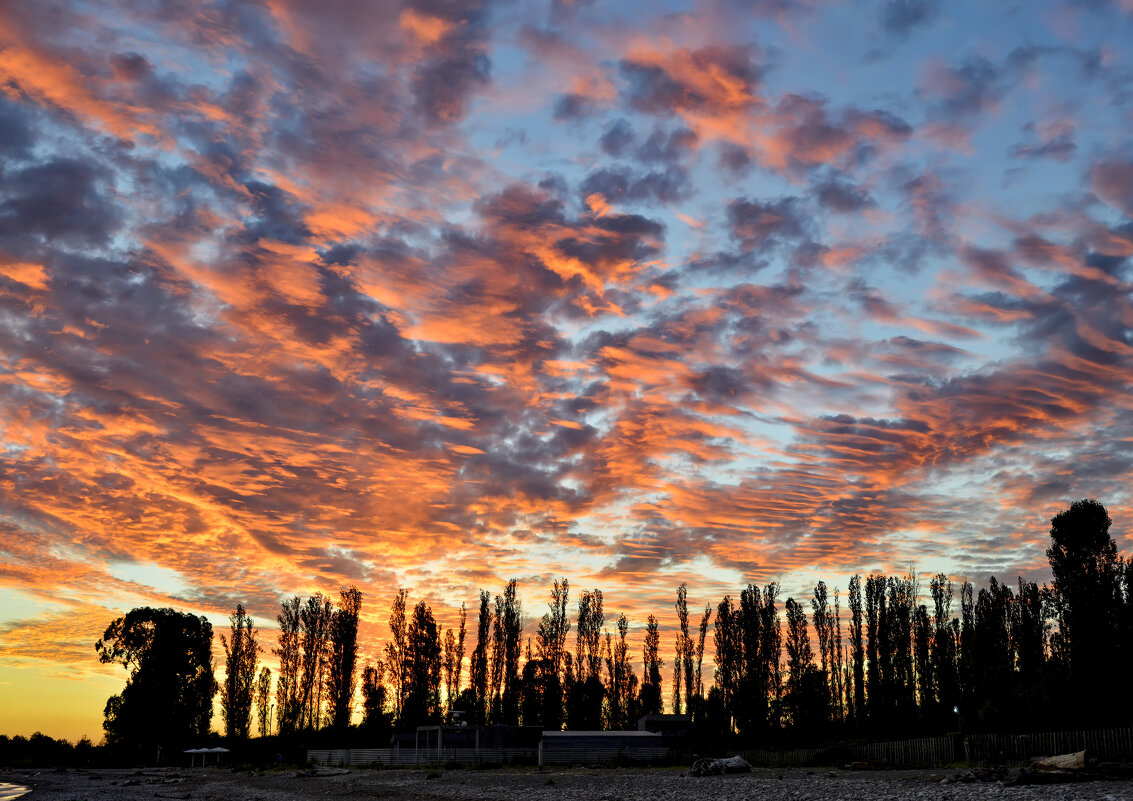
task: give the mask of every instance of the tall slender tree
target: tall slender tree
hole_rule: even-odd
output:
[[[885,693],[887,676],[883,668],[883,658],[888,660],[888,644],[885,632],[885,577],[871,575],[866,578],[865,594],[866,644],[867,669],[866,676],[866,693],[868,697],[870,722],[876,725],[884,723],[883,718],[888,708],[888,700]]]
[[[350,723],[356,686],[357,648],[357,637],[363,595],[354,585],[340,591],[340,600],[331,620],[329,636],[330,646],[328,668],[330,711],[331,725],[338,731],[344,730]]]
[[[607,673],[608,679],[606,695],[608,702],[608,713],[609,729],[624,729],[631,728],[637,708],[637,679],[629,659],[628,636],[629,624],[626,615],[620,614],[616,624],[617,638],[612,640],[607,634],[607,646],[608,656]]]
[[[255,700],[257,712],[258,733],[260,737],[267,737],[271,732],[271,724],[272,708],[271,703],[272,673],[269,667],[262,666],[257,677]]]
[[[788,672],[786,704],[790,714],[792,725],[800,731],[817,731],[826,721],[828,714],[828,691],[826,677],[814,664],[813,653],[811,648],[805,611],[792,597],[785,604],[787,631],[785,645]]]
[[[391,605],[389,619],[390,639],[385,645],[385,670],[392,692],[393,717],[401,718],[408,678],[407,667],[408,654],[406,608],[408,590],[400,587]]]
[[[845,662],[845,649],[843,639],[839,592],[834,590],[834,629],[833,633],[835,645],[834,658],[836,680],[832,684],[834,696],[834,712],[840,721],[847,717],[846,706],[848,697],[847,684],[847,677],[848,673]]]
[[[466,626],[466,606],[462,604],[459,611],[458,633],[454,634],[451,628],[446,630],[444,640],[444,650],[443,662],[445,699],[446,708],[450,713],[460,691],[462,666],[464,655],[464,646]]]
[[[888,699],[897,720],[911,721],[916,705],[916,685],[914,671],[912,628],[913,624],[914,600],[917,593],[915,576],[902,577],[890,577],[888,581],[888,601],[885,608],[885,628],[889,652]],[[883,667],[887,663],[883,658]]]
[[[479,610],[477,632],[477,644],[472,654],[470,668],[470,688],[474,696],[476,722],[481,723],[487,722],[487,710],[489,699],[489,676],[488,665],[491,646],[490,639],[492,627],[492,614],[490,594],[481,588],[479,595]]]
[[[222,647],[225,653],[225,680],[221,687],[221,704],[226,736],[232,739],[246,739],[249,735],[258,655],[261,649],[257,643],[253,619],[247,615],[243,604],[238,604],[230,619],[231,628],[229,637],[221,636]]]
[[[502,595],[496,595],[494,601],[494,612],[492,618],[492,631],[489,670],[489,682],[488,717],[491,722],[498,724],[503,723],[503,690],[505,665],[507,653],[506,642],[506,624],[504,620],[505,602]]]
[[[855,719],[859,725],[866,720],[865,650],[863,646],[863,611],[860,575],[855,575],[850,580],[848,592],[848,601],[851,612],[850,632],[852,669],[853,703]]]
[[[554,580],[548,612],[541,617],[536,636],[537,652],[540,663],[538,681],[541,689],[539,701],[543,725],[551,730],[559,730],[563,721],[563,709],[565,689],[567,685],[565,673],[565,658],[567,654],[567,638],[571,626],[568,615],[569,583],[567,579]]]
[[[660,640],[659,625],[655,616],[649,615],[647,621],[646,631],[643,643],[643,677],[640,695],[643,714],[659,714],[662,710],[662,681],[661,668],[665,665],[660,656]]]
[[[673,688],[673,712],[678,715],[682,710],[682,694],[685,701],[685,709],[687,713],[690,692],[687,688],[692,684],[692,644],[689,632],[689,624],[687,598],[687,583],[682,583],[678,586],[675,606],[679,627],[676,637],[674,660]]]
[[[423,600],[415,606],[407,628],[405,663],[405,693],[399,723],[401,727],[411,729],[418,725],[439,723],[441,714],[440,692],[442,655],[438,628],[430,608]]]
[[[922,604],[915,609],[913,626],[914,660],[918,694],[918,701],[922,714],[927,715],[935,704],[935,684],[931,654],[932,629],[926,605]]]
[[[503,641],[504,657],[503,661],[502,722],[508,725],[518,725],[520,691],[519,670],[522,636],[522,609],[517,594],[517,581],[511,578],[505,589],[500,617],[503,630]]]
[[[734,706],[741,689],[743,674],[743,645],[741,619],[739,614],[734,610],[730,596],[725,596],[716,609],[714,638],[716,671],[716,685],[719,689],[724,718],[723,723],[729,732],[733,729]]]
[[[377,660],[372,664],[367,664],[364,668],[362,674],[361,690],[363,698],[362,713],[363,711],[362,728],[369,732],[384,733],[389,723],[386,709],[388,697],[388,691],[384,681],[385,671],[385,663],[381,660]]]
[[[569,594],[569,583],[567,579],[554,580],[548,614],[544,614],[540,622],[537,634],[537,651],[540,658],[550,660],[553,670],[561,676],[567,637],[571,626],[567,613],[567,606]]]
[[[600,677],[602,660],[601,649],[601,635],[604,622],[603,599],[601,590],[584,591],[579,595],[576,626],[576,656],[575,663],[578,681],[582,681],[591,676]]]
[[[824,581],[819,581],[813,589],[813,596],[811,600],[813,624],[817,641],[819,657],[819,667],[829,682],[829,695],[834,698],[837,685],[837,671],[835,667],[834,618],[829,602],[829,591]]]
[[[300,638],[300,599],[298,595],[281,602],[281,611],[277,618],[280,629],[278,637],[278,647],[273,650],[279,661],[279,672],[276,684],[276,708],[278,724],[278,732],[282,735],[290,735],[298,729],[301,713],[301,702],[299,678],[301,661]]]
[[[698,628],[698,637],[695,652],[695,664],[691,689],[691,694],[701,699],[704,694],[702,678],[702,668],[704,651],[707,632],[711,619],[713,611],[712,605],[707,603]]]
[[[333,608],[331,600],[320,592],[308,598],[300,610],[300,624],[301,668],[299,682],[300,710],[299,727],[306,729],[318,729],[322,723],[322,716],[329,640]]]

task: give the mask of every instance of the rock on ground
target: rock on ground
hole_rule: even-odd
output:
[[[726,758],[697,760],[693,765],[690,771],[691,775],[697,777],[751,772],[751,765],[741,757],[736,756]]]

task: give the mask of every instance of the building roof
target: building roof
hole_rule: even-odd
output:
[[[570,730],[566,731],[543,731],[543,738],[597,737],[616,738],[628,737],[637,738],[653,738],[660,739],[662,735],[653,732],[636,730]]]

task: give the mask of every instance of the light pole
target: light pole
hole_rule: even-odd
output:
[[[963,737],[962,732],[960,712],[958,704],[953,706],[953,711],[957,718],[957,741],[963,746],[964,760],[966,762],[970,762],[970,758],[967,740]]]

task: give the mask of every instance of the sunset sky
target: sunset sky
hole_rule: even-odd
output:
[[[458,606],[517,577],[531,635],[555,577],[604,592],[607,619],[630,615],[636,655],[647,613],[672,627],[675,586],[687,580],[693,610],[751,582],[781,581],[784,598],[806,596],[820,577],[843,592],[854,572],[947,573],[955,579],[1043,579],[1050,517],[1077,497],[1106,503],[1120,549],[1130,550],[1133,512],[1133,0],[1058,2],[779,0],[660,2],[432,0],[16,0],[0,6],[0,733],[101,738],[102,706],[126,676],[97,664],[93,644],[110,620],[139,604],[206,613],[219,631],[236,602],[245,602],[271,647],[280,597],[357,585],[363,592],[363,659],[377,657],[392,596],[403,585],[450,626]]]

